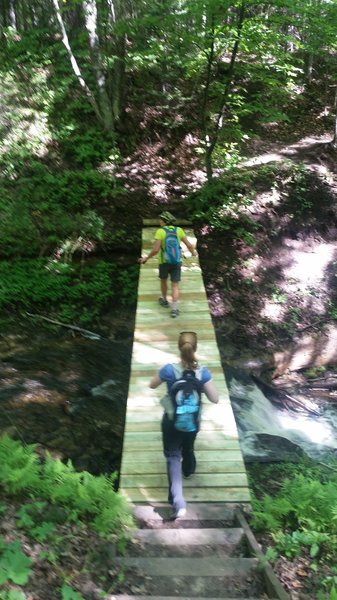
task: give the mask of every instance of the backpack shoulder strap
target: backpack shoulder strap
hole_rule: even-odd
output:
[[[197,379],[201,381],[202,377],[202,371],[203,367],[201,366],[199,366],[195,371],[195,375]]]
[[[176,380],[180,378],[183,372],[182,368],[177,364],[173,364],[172,362],[172,367],[174,372],[175,378]]]

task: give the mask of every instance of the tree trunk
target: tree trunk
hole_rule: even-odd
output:
[[[126,41],[127,37],[125,33],[120,33],[116,31],[114,33],[114,41],[106,51],[108,55],[113,53],[115,57],[114,65],[109,74],[109,91],[111,99],[113,117],[116,123],[122,121],[125,115],[125,69]],[[108,12],[108,22],[113,30],[120,16],[119,12],[125,13],[125,4],[116,3],[112,0],[107,0]]]
[[[337,147],[337,84],[335,88],[334,107],[335,111],[334,128],[334,134],[333,138],[332,143],[333,148],[336,149]]]
[[[125,35],[118,38],[116,42],[117,54],[118,58],[117,58],[114,69],[114,84],[112,92],[113,94],[112,98],[113,112],[114,118],[119,121],[124,115],[125,109],[125,64],[126,42]]]
[[[92,64],[94,69],[96,84],[98,95],[98,100],[105,130],[112,135],[114,130],[114,123],[111,104],[107,91],[106,78],[105,71],[101,54],[99,39],[97,31],[97,11],[96,0],[84,0],[83,5],[85,21],[85,25],[88,33]]]
[[[234,72],[234,68],[239,46],[244,19],[245,11],[245,6],[243,1],[239,10],[239,16],[236,31],[236,39],[233,48],[230,62],[227,74],[227,79],[221,99],[220,109],[214,127],[213,134],[208,141],[206,138],[206,171],[208,182],[212,179],[213,174],[212,163],[212,156],[218,140],[220,129],[222,128],[225,108],[229,93],[232,85]]]
[[[69,42],[67,33],[63,22],[62,15],[60,9],[58,0],[52,0],[56,15],[56,17],[60,27],[62,35],[62,41],[67,51],[71,64],[74,73],[80,85],[84,91],[100,123],[104,126],[104,120],[101,114],[100,109],[93,94],[84,79],[81,72],[75,57],[73,53]]]
[[[9,22],[11,27],[15,30],[17,29],[16,14],[15,9],[14,2],[15,1],[11,0],[9,2]]]

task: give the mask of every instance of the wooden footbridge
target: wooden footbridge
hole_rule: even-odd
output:
[[[116,600],[264,600],[290,600],[261,551],[241,510],[250,507],[250,498],[244,464],[238,440],[238,434],[229,399],[210,315],[198,259],[190,257],[184,261],[181,286],[180,316],[172,320],[169,308],[158,306],[159,284],[156,257],[141,267],[138,292],[138,300],[124,438],[120,485],[120,490],[130,501],[138,528],[134,533],[125,555],[115,558],[125,572],[125,587],[112,597]],[[186,516],[176,522],[170,520],[171,511],[167,502],[168,488],[165,459],[162,450],[160,423],[162,414],[160,398],[166,391],[165,383],[155,390],[150,390],[149,383],[154,373],[166,362],[177,362],[179,354],[177,344],[179,332],[192,330],[198,334],[198,356],[200,363],[209,366],[221,400],[217,406],[204,400],[201,429],[196,440],[197,471],[192,477],[183,481],[187,510]],[[149,253],[155,232],[155,227],[143,227],[143,253]],[[189,238],[193,241],[193,233],[185,228]]]
[[[152,504],[167,502],[168,489],[165,459],[162,450],[160,423],[163,410],[159,402],[166,390],[165,384],[154,390],[149,389],[149,381],[157,370],[167,362],[176,362],[179,355],[177,344],[178,336],[181,331],[196,331],[198,338],[197,355],[200,363],[208,366],[219,392],[220,399],[217,405],[209,403],[206,398],[203,403],[202,424],[195,444],[197,463],[196,475],[184,481],[184,495],[187,503],[230,503],[249,504],[250,498],[245,469],[239,444],[237,430],[224,377],[198,259],[194,257],[184,258],[182,270],[180,312],[179,318],[171,319],[170,309],[158,306],[159,286],[157,256],[141,267],[138,290],[138,302],[134,338],[124,438],[120,485],[120,490],[132,504]],[[142,253],[147,254],[152,246],[156,227],[144,226],[142,240]],[[185,227],[189,239],[195,244],[193,232]]]

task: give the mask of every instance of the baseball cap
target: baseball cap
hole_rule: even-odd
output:
[[[159,216],[159,218],[169,224],[172,224],[176,222],[176,219],[173,214],[168,211],[163,211]]]

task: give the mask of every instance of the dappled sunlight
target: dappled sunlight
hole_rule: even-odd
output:
[[[177,349],[173,352],[162,350],[152,346],[135,341],[133,346],[133,350],[132,357],[133,362],[140,364],[153,365],[157,365],[162,366],[163,364],[175,362],[177,361]]]
[[[44,386],[44,384],[37,380],[25,379],[20,386],[21,389],[13,390],[13,395],[8,402],[8,406],[12,408],[17,408],[26,406],[28,404],[37,404],[41,405],[46,404],[53,406],[64,403],[64,394],[54,389],[49,389]]]
[[[316,314],[325,314],[326,307],[316,290],[327,290],[329,283],[326,272],[337,256],[337,243],[312,243],[286,238],[282,246],[273,258],[273,268],[278,267],[280,271],[280,281],[271,297],[266,299],[260,311],[260,316],[269,319],[274,322],[281,322],[286,314],[286,302],[290,293],[300,295],[302,310],[308,308],[314,309]]]
[[[134,337],[135,342],[146,343],[152,343],[155,341],[169,341],[170,339],[168,333],[163,333],[155,329],[150,329],[148,328],[143,331],[136,329]],[[143,314],[149,314],[153,312],[153,309],[149,308],[148,311],[143,310]]]
[[[263,164],[267,164],[271,162],[277,162],[283,160],[281,153],[269,152],[268,152],[258,156],[254,157],[250,159],[246,160],[242,163],[242,166],[248,167],[261,165]]]
[[[274,361],[276,368],[274,376],[281,374],[286,370],[291,371],[297,371],[311,366],[318,367],[324,365],[337,363],[337,326],[331,324],[325,328],[324,333],[319,336],[316,335],[312,336],[308,333],[296,341],[296,346],[290,350],[274,353]]]
[[[225,403],[220,400],[219,404],[208,404],[206,398],[203,402],[202,413],[203,417],[201,423],[201,431],[220,431],[225,435],[237,439],[238,437],[237,429],[233,413],[229,403]]]
[[[282,322],[285,312],[285,308],[282,304],[273,302],[272,300],[267,300],[266,298],[264,307],[260,310],[260,315],[262,318],[266,318],[275,323],[278,322]]]
[[[296,143],[281,147],[280,144],[269,144],[270,150],[259,155],[242,162],[240,166],[247,167],[256,166],[276,162],[284,161],[286,157],[298,160],[300,157],[300,153],[304,151],[309,151],[318,144],[326,144],[331,142],[331,135],[323,135],[321,136],[310,136],[302,138]]]
[[[304,291],[314,287],[319,288],[322,283],[324,284],[325,274],[325,270],[331,261],[335,258],[337,251],[337,244],[327,243],[317,243],[309,250],[301,250],[302,243],[295,240],[288,240],[286,244],[291,256],[291,262],[284,269],[284,275],[287,280],[294,280],[298,290]]]

